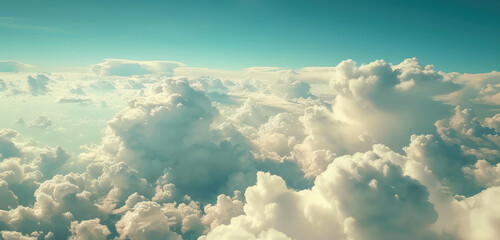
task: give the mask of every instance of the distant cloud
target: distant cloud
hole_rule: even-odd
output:
[[[95,219],[88,220],[80,222],[74,221],[73,221],[70,228],[72,235],[72,237],[70,237],[70,240],[86,239],[105,239],[108,234],[109,236],[110,232],[106,226],[100,224],[100,220],[97,218]]]
[[[38,94],[42,95],[46,93],[48,90],[48,86],[47,88],[48,82],[51,80],[46,76],[41,74],[39,75],[35,76],[37,77],[28,76],[28,80],[27,80],[30,92],[33,94],[37,95]]]
[[[14,124],[23,125],[23,127],[26,123],[23,118],[20,118],[14,122]]]
[[[452,79],[453,82],[465,85],[465,87],[452,93],[445,95],[439,96],[436,98],[447,103],[456,105],[461,104],[485,104],[498,107],[500,104],[500,72],[494,71],[489,73],[475,74],[467,74],[459,75]]]
[[[80,87],[76,87],[76,88],[69,89],[71,90],[69,92],[76,95],[84,95],[86,94],[84,90]]]
[[[53,122],[46,116],[39,116],[29,123],[28,127],[34,127],[36,128],[45,129],[49,128],[53,126]]]
[[[7,89],[7,86],[4,80],[0,79],[0,91],[3,91]]]
[[[60,103],[73,103],[83,105],[89,105],[93,103],[93,100],[89,98],[82,97],[76,96],[71,96],[69,97],[63,97],[58,99],[57,102]]]
[[[100,63],[92,66],[92,71],[99,74],[109,75],[128,76],[133,75],[156,74],[165,74],[170,76],[173,75],[175,68],[180,67],[185,65],[179,62],[169,61],[138,61],[119,59],[105,59],[104,63]]]
[[[12,17],[0,17],[0,27],[12,28],[28,30],[36,31],[51,32],[66,32],[62,30],[54,27],[41,26],[31,23],[32,22],[27,19],[18,18]]]
[[[33,66],[17,61],[3,60],[2,60],[0,60],[0,72],[21,72]]]

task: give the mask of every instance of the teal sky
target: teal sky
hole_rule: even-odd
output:
[[[500,3],[496,1],[365,1],[288,0],[284,1],[242,0],[207,1],[203,0],[172,0],[150,1],[113,0],[61,1],[18,0],[0,2],[0,60],[16,60],[37,66],[44,71],[64,67],[82,67],[100,62],[105,58],[118,58],[138,60],[169,60],[182,62],[189,66],[231,69],[236,69],[253,66],[273,66],[289,68],[298,68],[308,66],[332,66],[345,59],[353,59],[360,63],[366,63],[376,59],[383,59],[395,63],[409,57],[417,57],[425,64],[434,64],[438,70],[476,73],[500,70]]]

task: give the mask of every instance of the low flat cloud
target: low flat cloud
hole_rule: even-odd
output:
[[[82,105],[88,105],[93,104],[93,100],[89,98],[77,96],[70,96],[68,97],[62,97],[57,100],[58,104],[59,103],[65,104],[70,103]]]
[[[30,65],[17,61],[0,60],[0,72],[21,72],[28,69],[32,67],[32,65]]]
[[[92,66],[91,68],[93,72],[100,74],[109,75],[128,76],[132,75],[155,74],[160,74],[173,75],[174,70],[178,67],[184,66],[185,65],[179,62],[169,61],[139,61],[119,59],[105,59],[105,61],[101,63]]]

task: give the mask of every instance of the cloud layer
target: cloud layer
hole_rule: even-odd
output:
[[[180,63],[163,61],[137,61],[108,59],[91,67],[89,73],[48,73],[44,74],[0,73],[0,94],[7,107],[0,136],[0,235],[4,239],[365,239],[495,239],[499,234],[500,210],[496,204],[500,199],[500,119],[495,101],[500,81],[496,72],[481,74],[443,73],[412,58],[395,65],[379,60],[361,66],[349,59],[333,67],[287,70],[276,68],[252,68],[236,71],[187,67]],[[65,149],[62,145],[76,147],[78,151]],[[21,105],[25,111],[15,111]]]

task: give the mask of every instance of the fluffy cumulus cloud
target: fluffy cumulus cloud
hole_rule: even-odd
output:
[[[105,239],[111,233],[106,226],[100,224],[100,220],[98,218],[79,222],[75,221],[71,223],[70,229],[73,236],[69,238],[75,240],[79,239],[86,240],[97,239],[95,240],[101,239]]]
[[[242,233],[247,233],[257,237],[270,229],[277,231],[292,239],[409,239],[433,239],[437,237],[429,228],[439,216],[428,199],[428,192],[424,186],[416,180],[404,175],[400,167],[373,151],[348,156],[340,157],[328,166],[327,170],[317,177],[314,186],[310,189],[299,191],[287,188],[282,178],[265,173],[259,171],[256,185],[248,188],[245,193],[246,202],[244,208],[246,214],[232,219],[230,224],[218,227],[208,234],[205,239],[232,239]]]
[[[161,207],[158,203],[144,201],[136,204],[132,211],[127,212],[117,223],[116,226],[117,230],[122,240],[128,238],[141,240],[152,239],[182,239],[179,235],[170,231],[169,226],[170,226],[169,219],[166,215],[161,212]]]
[[[465,87],[446,95],[440,96],[441,99],[452,104],[457,104],[476,107],[480,107],[480,105],[488,105],[497,110],[500,103],[500,96],[499,92],[500,84],[499,85],[500,77],[500,72],[494,71],[490,73],[478,74],[468,74],[458,75],[452,79],[453,82],[465,85]]]
[[[108,59],[91,67],[89,72],[29,74],[10,69],[0,74],[0,103],[3,107],[0,134],[0,239],[246,239],[348,239],[352,240],[375,239],[497,239],[500,227],[500,122],[497,100],[499,80],[497,72],[478,74],[444,73],[411,57],[396,65],[380,60],[360,65],[349,59],[331,67],[313,67],[291,70],[266,67],[250,68],[239,71],[187,67],[177,62]]]
[[[335,69],[330,85],[338,95],[332,108],[334,122],[331,127],[338,127],[337,132],[347,131],[346,138],[353,142],[344,147],[348,149],[355,145],[363,146],[355,141],[366,142],[365,149],[375,142],[382,142],[396,148],[402,147],[408,136],[415,132],[431,132],[435,121],[445,117],[450,108],[444,104],[434,100],[434,97],[448,93],[460,87],[447,80],[451,75],[440,72],[436,72],[431,65],[425,66],[420,65],[416,59],[407,59],[398,65],[393,65],[381,60],[375,61],[366,65],[358,66],[351,60],[340,63]],[[359,139],[351,139],[355,136]]]

